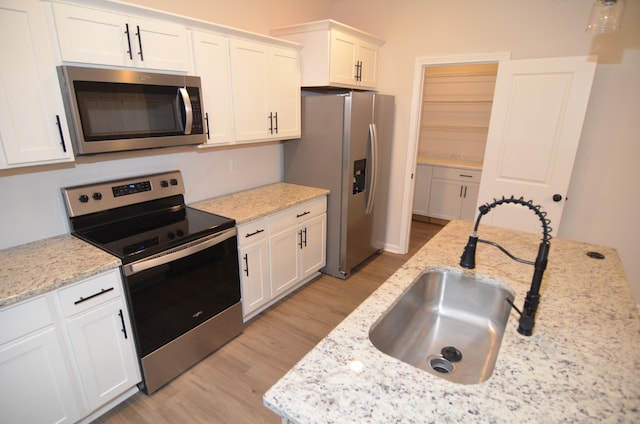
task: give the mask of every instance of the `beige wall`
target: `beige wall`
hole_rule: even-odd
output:
[[[266,34],[272,27],[330,17],[386,39],[381,59],[380,92],[396,95],[397,111],[392,183],[394,188],[389,244],[401,245],[402,196],[413,164],[406,161],[409,143],[409,122],[415,58],[493,52],[511,52],[512,59],[599,54],[599,61],[570,189],[562,227],[559,232],[561,237],[616,247],[619,251],[637,301],[640,305],[640,262],[636,257],[640,252],[637,242],[640,237],[640,190],[636,164],[640,155],[640,0],[627,0],[622,33],[595,36],[584,31],[591,5],[591,0],[394,0],[233,0],[200,1],[196,0],[130,0],[134,3]]]
[[[562,227],[559,232],[561,237],[616,247],[621,255],[637,304],[640,304],[640,249],[637,242],[640,238],[640,178],[637,174],[640,146],[640,0],[628,0],[622,32],[595,36],[583,31],[592,5],[590,0],[492,0],[488,1],[466,0],[333,0],[331,12],[333,18],[377,35],[386,40],[382,57],[380,90],[397,96],[396,145],[393,161],[395,170],[392,182],[395,188],[393,204],[401,205],[402,186],[409,183],[403,170],[414,165],[405,161],[408,143],[412,84],[416,58],[425,57],[509,51],[513,59],[598,54],[599,60],[569,193]],[[390,222],[398,222],[402,218],[399,210],[395,210]]]

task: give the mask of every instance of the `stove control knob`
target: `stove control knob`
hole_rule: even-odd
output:
[[[87,203],[89,201],[89,197],[85,194],[82,194],[78,196],[78,201],[82,203]]]
[[[95,200],[101,200],[102,198],[102,194],[99,192],[95,192],[92,194],[92,198]]]
[[[178,180],[174,178],[170,180],[170,184],[173,186],[174,186],[178,185]]]
[[[173,232],[168,232],[167,236],[169,240],[173,240],[175,237],[175,236]]]
[[[167,180],[162,180],[160,183],[161,187],[165,187],[164,188],[168,187],[169,184]]]

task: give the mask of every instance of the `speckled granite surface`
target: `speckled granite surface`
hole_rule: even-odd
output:
[[[241,224],[321,196],[329,194],[328,190],[287,183],[277,183],[235,193],[190,204],[190,206],[209,212],[235,219],[237,224]]]
[[[478,385],[463,385],[449,382],[381,353],[368,340],[369,329],[405,290],[422,270],[432,267],[451,267],[459,270],[458,261],[473,224],[454,220],[426,245],[310,352],[263,396],[265,405],[279,415],[295,423],[508,423],[519,422],[542,423],[640,422],[640,321],[623,268],[615,249],[556,239],[552,240],[548,267],[541,287],[541,300],[533,336],[525,337],[517,333],[517,315],[512,311],[492,377]],[[521,307],[532,276],[533,267],[515,262],[492,246],[479,243],[474,273],[499,279],[509,285],[516,294],[516,306]],[[540,236],[481,225],[479,238],[498,242],[517,257],[534,260]],[[584,254],[594,249],[607,257],[603,260],[591,259]]]
[[[417,162],[418,164],[438,166],[442,166],[461,169],[482,170],[482,162],[478,162],[466,160],[451,158],[418,157]]]
[[[89,244],[70,235],[63,235],[6,249],[0,250],[0,307],[9,305],[44,293],[120,266],[120,260],[113,256]]]

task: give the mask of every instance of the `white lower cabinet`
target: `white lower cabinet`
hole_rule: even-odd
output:
[[[324,196],[286,209],[263,218],[238,226],[238,241],[242,292],[243,314],[246,321],[316,275],[326,263],[326,197]]]
[[[326,262],[326,198],[323,197],[314,201],[307,202],[278,213],[269,218],[269,247],[271,271],[271,292],[274,297],[286,292],[324,266]]]
[[[248,316],[271,300],[269,277],[268,250],[268,243],[266,235],[266,219],[263,218],[238,226],[238,240],[242,297],[243,313],[244,318]]]
[[[0,405],[3,419],[8,422],[71,423],[88,416],[135,387],[141,379],[119,272],[116,269],[33,299],[0,310]]]
[[[53,313],[44,295],[0,310],[0,410],[3,423],[74,423],[84,415],[85,410],[62,339],[61,329],[54,325]]]

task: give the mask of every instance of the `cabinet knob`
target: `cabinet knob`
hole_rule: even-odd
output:
[[[558,194],[554,194],[552,197],[553,201],[556,202],[560,202],[562,199],[563,198],[562,195]]]

